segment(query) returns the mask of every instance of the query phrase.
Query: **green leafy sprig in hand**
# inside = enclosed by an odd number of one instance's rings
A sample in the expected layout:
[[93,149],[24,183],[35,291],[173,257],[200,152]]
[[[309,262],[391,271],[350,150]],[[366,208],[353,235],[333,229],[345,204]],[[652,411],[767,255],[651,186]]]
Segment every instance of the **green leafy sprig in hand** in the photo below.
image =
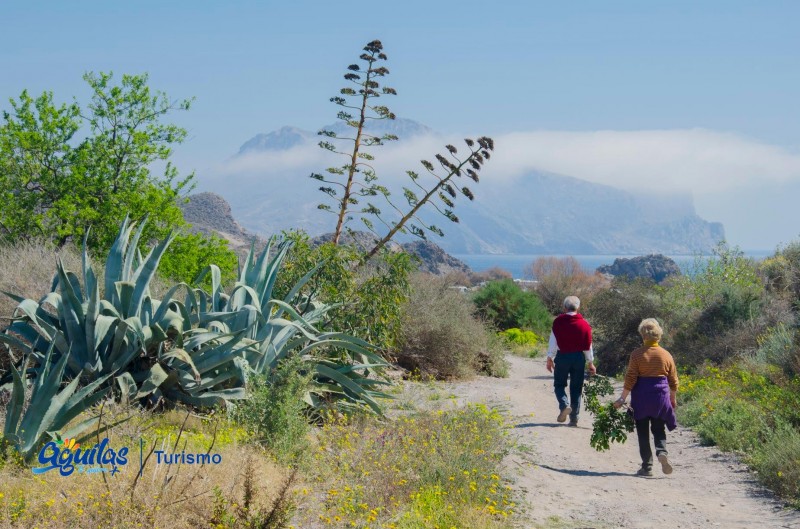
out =
[[617,410],[612,403],[602,404],[599,397],[611,395],[615,392],[609,378],[599,375],[594,375],[588,379],[584,385],[584,401],[586,409],[594,416],[593,427],[590,444],[595,450],[600,451],[609,450],[611,442],[624,443],[627,439],[627,433],[634,431],[633,415],[626,410]]

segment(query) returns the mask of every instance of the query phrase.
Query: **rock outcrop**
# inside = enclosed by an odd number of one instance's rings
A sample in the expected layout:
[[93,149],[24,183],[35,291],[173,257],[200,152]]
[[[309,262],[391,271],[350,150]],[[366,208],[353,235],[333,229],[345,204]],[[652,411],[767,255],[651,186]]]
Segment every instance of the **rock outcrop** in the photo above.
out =
[[675,261],[661,254],[653,254],[631,258],[617,258],[612,265],[605,265],[597,268],[598,272],[615,276],[626,276],[630,278],[649,278],[656,282],[661,282],[666,278],[673,275],[680,275],[681,271]]

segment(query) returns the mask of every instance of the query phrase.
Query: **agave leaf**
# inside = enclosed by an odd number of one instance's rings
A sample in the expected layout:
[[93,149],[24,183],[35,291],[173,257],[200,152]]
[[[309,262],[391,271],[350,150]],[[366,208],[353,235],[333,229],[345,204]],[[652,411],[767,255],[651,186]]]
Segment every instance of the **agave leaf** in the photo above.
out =
[[135,287],[132,298],[128,307],[128,315],[138,315],[142,302],[149,288],[150,282],[156,271],[161,258],[175,237],[174,233],[171,232],[167,237],[151,250],[146,259],[137,270],[132,279],[135,283]]
[[114,283],[114,290],[115,294],[111,302],[117,307],[121,317],[126,319],[134,315],[129,312],[135,288],[134,282],[126,281],[118,281]]
[[[16,437],[17,427],[21,417],[25,402],[25,384],[19,372],[12,363],[10,367],[13,378],[13,388],[11,393],[11,397],[6,407],[6,415],[3,435],[7,440]],[[27,369],[27,363],[22,364],[22,373]]]
[[160,322],[165,316],[170,307],[170,304],[176,292],[181,288],[185,288],[190,293],[192,288],[187,284],[183,282],[180,282],[169,289],[167,293],[163,297],[153,317],[153,321]]
[[[283,300],[287,305],[291,305],[297,295],[302,288],[325,263],[325,261],[321,261],[320,263],[302,277],[293,287]],[[283,312],[283,308],[279,308],[273,317],[280,318]]]
[[162,361],[166,361],[173,358],[180,360],[188,365],[193,375],[196,382],[199,383],[200,381],[200,374],[195,365],[190,355],[184,350],[179,348],[175,348],[161,356]]
[[379,405],[370,397],[365,389],[353,381],[347,376],[323,364],[318,363],[314,367],[315,371],[319,374],[333,381],[352,393],[356,397],[352,397],[361,400],[365,403],[379,415],[384,415]]
[[141,386],[135,398],[139,399],[152,393],[168,380],[169,375],[167,373],[159,364],[155,364],[150,368],[148,376]]
[[134,262],[137,256],[137,251],[139,247],[139,242],[147,220],[148,215],[145,216],[140,223],[139,221],[139,226],[127,246],[127,250],[125,253],[123,265],[120,279],[124,281],[135,281],[133,277],[133,272],[135,264]]
[[121,396],[120,401],[123,405],[128,405],[137,392],[137,386],[133,377],[129,372],[125,372],[116,377],[115,380],[119,387]]
[[18,361],[13,354],[11,348],[12,347],[22,350],[25,353],[29,353],[31,349],[29,346],[20,340],[10,335],[6,334],[0,334],[0,343],[4,343],[8,346],[7,351],[12,364],[16,363]]
[[264,310],[268,301],[272,299],[272,293],[282,262],[291,246],[291,241],[283,241],[279,246],[275,257],[271,260],[266,274],[265,283],[261,291],[261,304],[262,310]]
[[131,231],[133,227],[130,222],[129,216],[127,214],[120,227],[118,235],[113,244],[106,259],[105,274],[105,290],[104,299],[113,303],[113,296],[116,291],[115,286],[115,282],[125,280],[123,272],[125,256]]

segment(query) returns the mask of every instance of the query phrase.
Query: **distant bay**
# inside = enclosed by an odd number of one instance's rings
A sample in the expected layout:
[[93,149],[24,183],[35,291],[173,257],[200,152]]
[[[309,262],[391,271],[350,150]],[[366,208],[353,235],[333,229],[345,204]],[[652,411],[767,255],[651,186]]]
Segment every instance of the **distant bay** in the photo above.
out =
[[[564,255],[512,254],[454,254],[453,256],[464,262],[475,272],[480,272],[494,267],[498,267],[510,272],[515,279],[530,279],[524,272],[525,268],[532,264],[539,257],[554,257],[561,258],[569,256]],[[573,255],[587,272],[592,272],[601,265],[612,265],[616,258],[631,258],[635,255]],[[669,256],[686,273],[691,271],[698,260],[702,261],[714,257],[709,255],[703,256],[687,255]],[[746,256],[759,260],[773,254],[773,251],[744,251]]]

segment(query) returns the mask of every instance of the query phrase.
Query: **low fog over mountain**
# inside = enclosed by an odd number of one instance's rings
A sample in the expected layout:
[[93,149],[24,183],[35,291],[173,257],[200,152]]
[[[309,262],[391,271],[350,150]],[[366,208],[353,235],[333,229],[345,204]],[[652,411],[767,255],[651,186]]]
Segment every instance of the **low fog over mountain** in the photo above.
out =
[[[651,253],[684,254],[709,251],[725,235],[721,223],[705,221],[696,214],[691,195],[687,193],[650,195],[640,191],[632,192],[567,176],[540,171],[524,171],[520,174],[493,173],[493,162],[504,155],[499,141],[495,155],[484,167],[479,185],[466,180],[475,195],[474,203],[459,196],[454,211],[461,221],[457,225],[429,213],[426,218],[442,228],[446,235],[440,239],[434,235],[430,238],[450,253],[613,254],[640,254]],[[343,165],[347,160],[316,147],[320,138],[316,133],[292,127],[284,127],[276,131],[255,136],[243,144],[238,152],[221,167],[219,175],[202,183],[203,188],[221,194],[231,203],[234,217],[248,230],[266,235],[290,228],[302,228],[312,235],[333,231],[334,215],[316,209],[327,197],[317,189],[320,184],[307,176],[312,172],[322,172],[326,167]],[[377,121],[371,130],[373,134],[395,134],[402,140],[371,149],[380,181],[401,198],[406,169],[420,170],[419,159],[430,159],[448,143],[463,147],[456,139],[438,135],[425,126],[410,120]],[[348,130],[341,123],[328,127],[341,135]],[[353,229],[364,229],[357,218],[352,223]]]

